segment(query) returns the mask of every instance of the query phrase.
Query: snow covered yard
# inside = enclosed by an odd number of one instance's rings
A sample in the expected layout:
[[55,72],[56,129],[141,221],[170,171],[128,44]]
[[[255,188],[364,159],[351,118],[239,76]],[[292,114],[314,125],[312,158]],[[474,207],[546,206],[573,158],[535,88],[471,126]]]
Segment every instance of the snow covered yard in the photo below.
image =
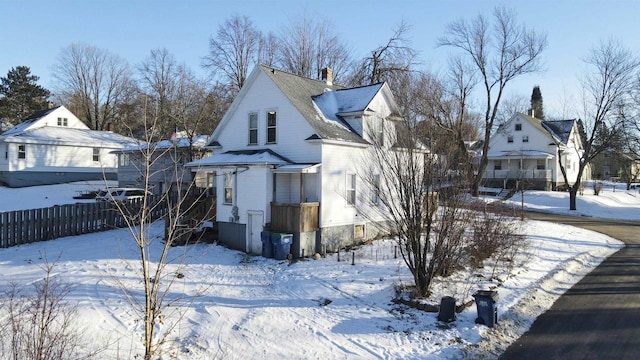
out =
[[[397,286],[412,283],[411,277],[401,259],[394,257],[394,241],[380,240],[349,253],[333,254],[319,260],[308,260],[291,263],[251,256],[219,246],[203,244],[172,248],[172,254],[176,259],[183,255],[187,265],[181,269],[177,263],[172,266],[183,275],[172,288],[171,296],[177,299],[167,310],[166,316],[183,316],[179,326],[172,330],[166,358],[206,359],[219,358],[244,358],[333,359],[360,358],[447,359],[494,357],[525,331],[537,316],[548,308],[556,298],[606,257],[622,246],[618,241],[594,232],[554,224],[526,221],[521,228],[528,240],[528,248],[511,264],[500,264],[495,268],[490,260],[483,269],[470,269],[443,280],[435,288],[430,302],[438,303],[441,296],[454,296],[459,304],[473,300],[471,296],[476,290],[496,287],[498,294],[498,324],[493,328],[475,324],[476,305],[469,306],[451,323],[437,322],[437,313],[429,313],[391,302]],[[137,275],[136,251],[125,229],[72,237],[0,250],[0,289],[12,282],[27,285],[42,278],[43,254],[51,262],[57,259],[55,274],[74,286],[70,299],[79,303],[81,324],[96,346],[108,346],[99,358],[112,359],[127,359],[142,352],[139,341],[143,329],[118,285],[118,281],[128,288],[143,290]],[[4,204],[18,201],[11,198],[11,189],[0,188],[0,211],[7,210]],[[597,214],[611,209],[600,202],[589,202],[584,207]],[[48,206],[39,204],[38,195],[33,195],[33,207]],[[153,230],[161,236],[163,224],[157,224]],[[542,199],[525,192],[525,199]],[[509,277],[504,266],[513,267]],[[630,207],[638,212],[639,201]],[[556,193],[547,193],[549,203]],[[20,196],[24,199],[31,198],[23,192]],[[155,251],[162,245],[157,241]]]

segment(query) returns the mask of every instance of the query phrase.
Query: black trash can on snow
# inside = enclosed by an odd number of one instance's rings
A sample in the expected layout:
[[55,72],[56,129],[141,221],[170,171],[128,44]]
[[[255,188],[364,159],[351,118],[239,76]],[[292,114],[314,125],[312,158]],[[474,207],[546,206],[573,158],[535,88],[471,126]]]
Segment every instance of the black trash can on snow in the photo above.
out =
[[497,324],[497,308],[496,303],[498,299],[498,291],[480,290],[473,294],[477,308],[478,317],[475,322],[481,324],[487,325],[489,327],[493,327],[496,322]]
[[453,322],[456,318],[455,310],[456,308],[456,302],[455,298],[448,296],[444,296],[441,300],[439,311],[437,319],[444,322]]
[[277,260],[286,260],[290,252],[291,242],[292,244],[293,235],[284,233],[272,233],[271,238],[272,243],[273,241],[274,249],[274,258]]
[[261,236],[262,248],[261,255],[266,258],[272,258],[274,257],[273,253],[274,253],[273,249],[274,247],[271,238],[272,233],[268,231],[263,231],[261,232]]

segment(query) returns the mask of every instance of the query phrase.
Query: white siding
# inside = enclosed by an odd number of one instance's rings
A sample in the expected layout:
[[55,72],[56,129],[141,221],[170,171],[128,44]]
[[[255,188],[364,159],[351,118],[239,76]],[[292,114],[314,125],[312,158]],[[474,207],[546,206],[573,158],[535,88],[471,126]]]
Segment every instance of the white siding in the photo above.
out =
[[[233,217],[233,207],[237,205],[238,213],[238,223],[247,224],[249,211],[261,212],[265,214],[265,221],[269,221],[270,217],[270,206],[272,195],[272,187],[271,172],[269,168],[265,166],[253,166],[248,169],[242,167],[236,168],[219,168],[214,170],[217,172],[217,211],[218,221],[227,222]],[[235,183],[234,190],[234,204],[224,204],[224,174],[233,172],[237,172],[234,178]]]
[[[259,72],[255,81],[238,104],[233,113],[229,113],[229,122],[222,125],[221,131],[216,134],[218,142],[223,146],[223,151],[250,149],[262,149],[267,148],[295,162],[304,162],[315,163],[320,162],[320,145],[307,143],[305,139],[313,135],[315,131],[266,74]],[[276,128],[277,138],[276,144],[266,144],[266,132],[267,112],[272,110],[277,112]],[[255,111],[258,115],[258,145],[248,145],[249,139],[249,115]]]
[[[93,161],[93,147],[54,145],[28,144],[8,143],[9,149],[8,170],[13,171],[28,169],[35,171],[84,171],[87,169],[100,169],[104,168],[112,171],[117,168],[117,155],[109,153],[115,149],[100,149],[100,162]],[[18,159],[18,147],[23,144],[26,150],[24,159]],[[4,152],[2,156],[4,160]]]

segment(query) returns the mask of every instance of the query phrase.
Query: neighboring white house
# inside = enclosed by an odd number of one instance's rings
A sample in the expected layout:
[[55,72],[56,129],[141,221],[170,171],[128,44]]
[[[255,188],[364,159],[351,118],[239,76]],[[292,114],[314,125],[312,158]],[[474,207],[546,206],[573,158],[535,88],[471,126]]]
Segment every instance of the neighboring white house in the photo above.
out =
[[[491,138],[489,143],[488,164],[483,177],[485,185],[492,187],[515,188],[519,185],[526,188],[551,190],[563,185],[564,180],[558,161],[558,156],[566,171],[568,179],[571,185],[576,180],[580,158],[583,153],[583,147],[579,132],[579,120],[568,120],[546,121],[524,114],[516,113],[507,123],[503,124]],[[589,171],[585,171],[582,178],[590,178]]]
[[332,84],[330,68],[323,71],[324,81],[305,78],[264,66],[256,66],[211,137],[209,145],[214,151],[213,155],[186,165],[209,173],[217,190],[217,217],[220,241],[231,247],[255,254],[261,253],[261,232],[266,225],[272,231],[293,234],[292,254],[297,258],[303,249],[307,255],[324,250],[334,251],[344,246],[379,235],[375,221],[366,209],[366,199],[371,197],[371,190],[356,174],[373,141],[368,134],[382,137],[384,132],[395,128],[393,122],[399,120],[397,106],[388,85],[384,83],[354,88],[343,88]]
[[106,179],[115,181],[117,169],[117,156],[110,153],[114,150],[137,144],[137,140],[107,131],[95,131],[90,129],[63,105],[35,113],[22,122],[0,135],[0,183],[12,187],[18,187],[69,182],[73,181]]
[[[199,135],[191,138],[187,137],[175,138],[154,143],[124,148],[113,152],[118,155],[118,187],[143,187],[147,181],[153,194],[162,194],[169,191],[187,190],[193,180],[190,170],[183,167],[185,163],[200,159],[211,152],[205,147],[209,139],[209,135]],[[207,187],[206,174],[204,179],[197,178],[197,183],[202,187]],[[144,167],[148,160],[149,168]]]

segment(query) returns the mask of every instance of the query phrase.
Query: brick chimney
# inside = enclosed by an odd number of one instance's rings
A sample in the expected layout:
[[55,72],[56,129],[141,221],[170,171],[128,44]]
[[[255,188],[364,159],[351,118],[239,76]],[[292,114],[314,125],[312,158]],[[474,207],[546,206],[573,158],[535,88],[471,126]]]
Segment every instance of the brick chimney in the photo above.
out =
[[332,69],[328,67],[321,69],[321,79],[326,82],[327,85],[330,86],[332,85]]

